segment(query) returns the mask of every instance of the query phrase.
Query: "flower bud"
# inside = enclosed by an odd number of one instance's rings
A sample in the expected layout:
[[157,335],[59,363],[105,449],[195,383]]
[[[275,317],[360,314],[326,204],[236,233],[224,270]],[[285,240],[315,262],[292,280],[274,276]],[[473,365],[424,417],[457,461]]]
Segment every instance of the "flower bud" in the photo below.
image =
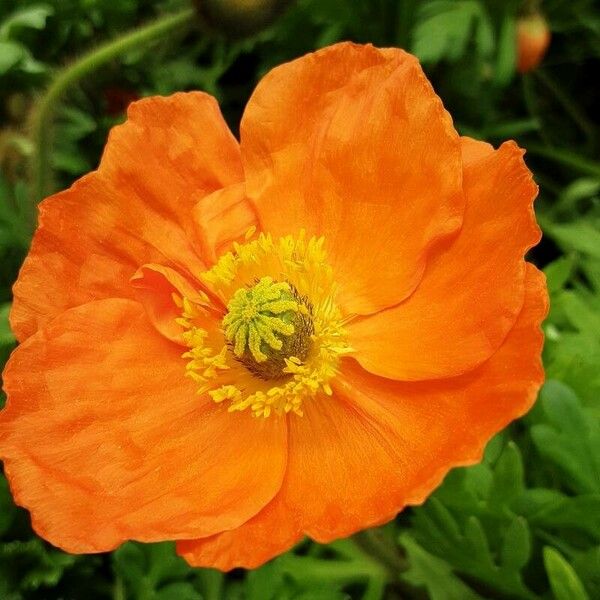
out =
[[218,31],[233,36],[243,36],[252,34],[272,24],[275,20],[291,2],[291,0],[195,0],[196,6],[201,17],[212,27]]
[[525,73],[536,68],[542,60],[545,55],[550,42],[551,34],[546,19],[539,13],[534,14],[522,17],[518,20],[517,27],[517,70],[521,73]]

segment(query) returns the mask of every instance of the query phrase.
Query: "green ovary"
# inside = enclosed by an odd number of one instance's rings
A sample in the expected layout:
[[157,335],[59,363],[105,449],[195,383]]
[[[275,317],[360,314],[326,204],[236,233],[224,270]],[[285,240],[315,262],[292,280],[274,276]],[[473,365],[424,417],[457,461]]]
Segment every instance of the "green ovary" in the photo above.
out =
[[270,277],[263,277],[255,285],[238,289],[227,306],[228,311],[222,322],[225,335],[234,354],[250,372],[263,379],[277,379],[285,376],[286,359],[294,357],[301,360],[305,359],[310,349],[314,328],[311,313],[310,305],[288,282],[276,282]]

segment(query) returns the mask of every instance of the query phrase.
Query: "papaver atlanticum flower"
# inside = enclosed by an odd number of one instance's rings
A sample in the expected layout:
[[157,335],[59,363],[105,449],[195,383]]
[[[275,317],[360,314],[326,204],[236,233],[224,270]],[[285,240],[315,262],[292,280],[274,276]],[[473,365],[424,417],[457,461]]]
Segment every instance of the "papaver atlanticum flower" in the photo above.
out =
[[523,256],[541,237],[531,208],[537,189],[514,142],[498,148],[459,136],[415,58],[399,50],[340,43],[274,69],[260,82],[244,110],[239,143],[226,127],[214,99],[201,92],[149,98],[131,105],[126,123],[113,129],[98,169],[41,204],[39,227],[15,287],[11,323],[20,341],[4,372],[8,401],[0,419],[0,452],[16,503],[29,509],[35,531],[52,543],[72,553],[112,550],[125,540],[177,540],[177,549],[192,565],[254,567],[289,548],[305,535],[324,542],[391,520],[404,506],[422,503],[452,467],[477,462],[488,439],[531,406],[542,381],[540,324],[547,310],[544,278]]

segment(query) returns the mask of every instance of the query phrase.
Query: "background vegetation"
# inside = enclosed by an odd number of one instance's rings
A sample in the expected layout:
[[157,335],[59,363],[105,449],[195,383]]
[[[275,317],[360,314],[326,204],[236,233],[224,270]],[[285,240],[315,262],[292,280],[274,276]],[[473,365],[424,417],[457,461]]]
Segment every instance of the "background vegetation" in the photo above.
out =
[[216,95],[234,132],[246,101],[258,78],[274,65],[341,39],[404,47],[417,54],[461,132],[496,144],[511,137],[528,150],[527,161],[542,189],[536,207],[546,237],[531,257],[548,275],[552,307],[545,325],[547,382],[533,411],[490,442],[483,464],[453,471],[424,506],[405,511],[389,526],[323,547],[308,541],[255,572],[235,571],[229,574],[189,568],[174,553],[172,544],[126,544],[109,555],[68,556],[33,535],[26,512],[15,507],[0,473],[0,595],[1,599],[310,600],[429,598],[436,600],[473,600],[481,598],[582,600],[600,598],[600,168],[599,87],[594,75],[600,66],[600,10],[595,0],[548,0],[541,6],[554,36],[543,65],[525,76],[515,73],[515,29],[520,14],[536,6],[515,0],[297,0],[268,25],[261,23],[268,0],[256,1],[258,16],[244,13],[242,0],[202,1],[204,18],[194,25],[188,17],[157,35],[123,40],[118,48],[65,73],[64,66],[101,44],[155,18],[176,15],[191,5],[185,0],[1,0],[0,11],[0,362],[4,361],[15,344],[7,323],[12,285],[30,242],[33,202],[54,189],[63,188],[96,165],[110,127],[123,119],[126,104],[137,97],[197,88]]

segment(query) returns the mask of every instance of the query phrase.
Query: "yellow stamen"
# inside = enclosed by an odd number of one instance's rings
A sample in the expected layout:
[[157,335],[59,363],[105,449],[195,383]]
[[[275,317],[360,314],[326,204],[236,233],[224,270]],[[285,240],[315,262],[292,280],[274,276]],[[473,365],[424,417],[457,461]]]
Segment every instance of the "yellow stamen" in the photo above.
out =
[[[264,234],[243,244],[234,244],[233,251],[222,256],[214,267],[202,276],[213,294],[221,298],[227,307],[227,313],[222,321],[222,329],[206,330],[210,319],[204,319],[207,309],[201,304],[196,305],[186,298],[178,299],[184,313],[177,321],[184,329],[183,338],[190,349],[183,356],[189,360],[186,373],[201,385],[197,393],[206,394],[216,403],[229,402],[229,411],[240,411],[249,408],[254,416],[265,417],[290,413],[302,416],[304,402],[319,395],[332,395],[331,381],[336,376],[340,358],[352,351],[346,341],[343,316],[335,304],[336,289],[331,269],[327,264],[323,238],[308,238],[301,232],[297,237],[288,236],[275,240]],[[249,231],[246,239],[251,238],[255,231]]]

